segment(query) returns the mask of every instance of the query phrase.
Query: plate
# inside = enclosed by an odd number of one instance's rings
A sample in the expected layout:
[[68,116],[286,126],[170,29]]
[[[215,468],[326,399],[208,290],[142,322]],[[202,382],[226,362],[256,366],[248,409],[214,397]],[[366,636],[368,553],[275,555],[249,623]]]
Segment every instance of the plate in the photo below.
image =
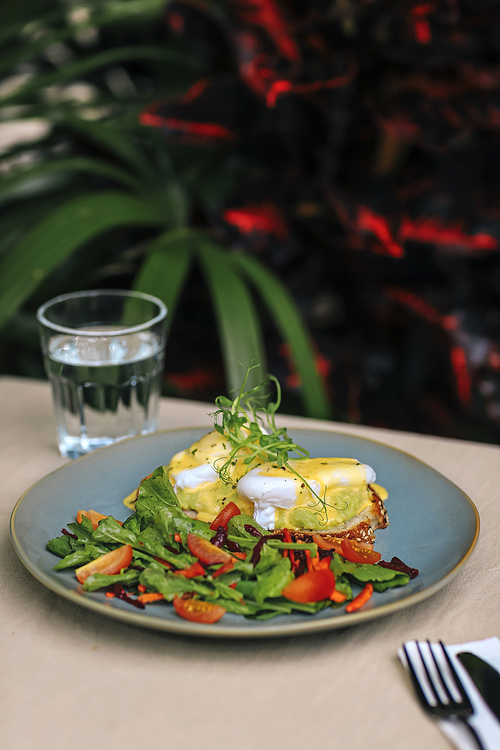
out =
[[17,554],[33,576],[51,590],[81,606],[131,624],[187,635],[221,637],[264,637],[302,634],[350,626],[393,613],[428,598],[450,582],[471,554],[479,534],[479,516],[474,504],[459,488],[438,472],[410,455],[381,443],[343,433],[298,429],[293,429],[293,440],[309,450],[311,457],[339,456],[352,457],[373,467],[377,474],[377,482],[388,489],[389,528],[377,531],[376,548],[386,561],[397,555],[409,566],[419,569],[419,575],[406,586],[375,594],[366,607],[348,615],[344,609],[327,609],[313,615],[302,614],[282,615],[266,621],[255,621],[227,612],[218,623],[211,625],[188,622],[178,617],[171,605],[156,604],[140,610],[116,598],[109,599],[102,593],[85,593],[72,571],[52,571],[58,559],[46,550],[47,540],[60,535],[62,529],[75,518],[78,510],[90,508],[123,521],[129,514],[122,501],[139,483],[143,477],[162,464],[166,464],[173,454],[189,446],[207,432],[206,427],[170,430],[125,440],[77,459],[48,475],[30,488],[18,501],[11,518],[11,535]]

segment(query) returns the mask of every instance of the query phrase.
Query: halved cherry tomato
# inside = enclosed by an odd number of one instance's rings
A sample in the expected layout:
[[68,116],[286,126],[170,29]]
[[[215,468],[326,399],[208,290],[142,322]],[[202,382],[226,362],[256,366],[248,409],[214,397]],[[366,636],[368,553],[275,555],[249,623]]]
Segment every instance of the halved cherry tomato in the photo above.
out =
[[284,588],[282,592],[283,596],[293,601],[300,603],[318,602],[330,598],[335,589],[335,576],[328,567],[327,569],[315,570],[305,573],[297,578]]
[[82,583],[90,576],[99,573],[105,575],[113,575],[117,574],[123,569],[128,567],[132,559],[133,551],[131,545],[124,545],[76,569],[75,573],[79,582]]
[[232,559],[230,554],[210,542],[202,537],[192,533],[187,534],[187,542],[190,552],[203,563],[210,565],[220,563],[222,564]]
[[232,501],[222,509],[211,524],[209,529],[216,531],[220,525],[225,529],[227,529],[227,524],[230,519],[235,516],[241,514],[239,507]]
[[184,569],[175,570],[175,575],[180,575],[189,579],[199,576],[205,575],[205,570],[198,561],[194,563],[189,567]]
[[377,562],[381,559],[381,554],[374,551],[371,545],[358,543],[344,538],[341,545],[341,555],[348,560],[355,563],[366,563],[373,564]]
[[[89,511],[85,511],[79,510],[77,514],[77,522],[80,523],[82,522],[82,517],[88,518],[91,522],[94,530],[96,530],[99,522],[100,521],[108,517],[91,509]],[[121,525],[123,525],[122,522],[117,522]]]
[[325,550],[333,550],[340,554],[341,552],[341,547],[342,539],[338,538],[338,539],[325,538],[325,537],[319,534],[314,534],[312,537],[312,541],[317,544],[318,547]]
[[222,606],[193,598],[184,599],[177,596],[173,600],[173,604],[176,611],[179,616],[187,620],[195,622],[210,624],[217,622],[225,614],[226,609]]

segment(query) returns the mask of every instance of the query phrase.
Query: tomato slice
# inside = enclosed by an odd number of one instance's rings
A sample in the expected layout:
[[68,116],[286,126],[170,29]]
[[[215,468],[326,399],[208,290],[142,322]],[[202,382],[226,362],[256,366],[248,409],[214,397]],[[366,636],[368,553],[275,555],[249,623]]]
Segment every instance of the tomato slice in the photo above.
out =
[[305,603],[316,602],[330,598],[335,589],[335,577],[332,571],[328,568],[326,568],[305,573],[297,578],[282,590],[282,595],[287,598],[298,603]]
[[366,563],[373,564],[377,562],[381,559],[381,554],[374,551],[371,545],[357,543],[351,540],[343,539],[342,541],[340,554],[346,559],[355,563]]
[[98,573],[106,575],[113,575],[117,574],[123,569],[128,567],[132,559],[133,551],[131,545],[124,545],[80,567],[75,570],[76,576],[79,582],[82,583],[90,576]]
[[204,538],[190,532],[187,536],[187,544],[191,553],[200,560],[200,562],[210,565],[220,563],[222,564],[232,559],[231,555],[227,552],[221,549]]
[[225,529],[227,529],[227,525],[229,520],[233,517],[241,514],[239,507],[232,501],[222,509],[211,524],[210,529],[215,531],[221,526]]
[[317,544],[318,547],[325,550],[333,550],[336,552],[341,553],[341,547],[342,539],[330,539],[326,538],[319,534],[314,534],[312,537],[313,542]]
[[225,614],[226,609],[222,606],[193,598],[184,599],[175,595],[173,600],[173,604],[176,611],[179,616],[187,620],[200,623],[211,624],[217,622]]

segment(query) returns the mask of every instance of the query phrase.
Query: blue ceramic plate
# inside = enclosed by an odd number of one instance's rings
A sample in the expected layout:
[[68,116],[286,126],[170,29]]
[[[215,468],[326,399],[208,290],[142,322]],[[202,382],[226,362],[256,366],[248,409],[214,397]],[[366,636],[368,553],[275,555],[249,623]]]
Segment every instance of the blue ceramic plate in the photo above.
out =
[[45,477],[29,489],[18,501],[11,518],[11,534],[14,546],[22,562],[36,579],[53,591],[80,605],[110,617],[133,624],[188,635],[227,637],[262,637],[301,634],[349,626],[386,615],[426,599],[447,584],[458,572],[473,551],[479,532],[479,517],[474,504],[458,487],[436,471],[410,455],[383,444],[341,433],[293,429],[293,439],[310,451],[311,457],[340,456],[355,458],[375,468],[378,483],[387,488],[389,495],[387,504],[390,526],[377,532],[376,548],[386,561],[395,555],[412,567],[419,569],[420,574],[406,586],[375,594],[364,610],[346,615],[344,608],[324,610],[314,615],[299,614],[278,616],[268,621],[254,621],[228,613],[215,625],[205,625],[186,621],[178,617],[170,604],[160,603],[139,610],[116,598],[108,599],[101,593],[85,593],[72,571],[53,572],[58,559],[46,550],[46,541],[61,534],[61,529],[74,519],[78,510],[90,508],[123,521],[129,513],[121,501],[137,486],[141,479],[159,465],[166,464],[173,454],[189,446],[206,432],[206,427],[161,432],[127,440],[91,453],[66,465]]

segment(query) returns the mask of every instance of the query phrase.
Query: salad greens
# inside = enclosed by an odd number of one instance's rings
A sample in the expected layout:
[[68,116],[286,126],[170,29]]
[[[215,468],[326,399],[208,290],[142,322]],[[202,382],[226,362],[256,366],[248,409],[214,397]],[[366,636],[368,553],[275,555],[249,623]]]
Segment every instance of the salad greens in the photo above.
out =
[[[112,575],[96,572],[87,577],[83,585],[84,590],[90,592],[105,588],[111,593],[118,586],[127,588],[127,601],[142,603],[143,594],[159,593],[169,603],[177,597],[187,597],[222,606],[224,610],[256,619],[265,619],[294,612],[314,613],[329,606],[343,606],[329,599],[312,602],[295,602],[283,596],[282,591],[300,574],[306,573],[306,551],[312,560],[328,557],[327,564],[335,576],[337,591],[346,596],[347,602],[353,598],[352,583],[363,587],[369,581],[377,591],[408,583],[410,575],[376,565],[349,562],[336,552],[320,551],[315,543],[285,542],[283,533],[267,534],[250,516],[236,515],[229,520],[220,547],[232,560],[220,574],[221,564],[206,564],[194,570],[200,574],[188,577],[199,560],[191,551],[188,542],[188,534],[209,543],[218,534],[207,523],[191,518],[182,510],[164,468],[160,467],[140,485],[135,512],[122,525],[111,516],[103,518],[94,529],[90,520],[83,515],[80,522],[69,523],[66,534],[48,542],[47,548],[61,559],[54,569],[78,568],[124,545],[132,547],[132,560],[128,567]],[[302,562],[303,572],[292,569],[291,552]],[[137,600],[129,597],[137,594]]]

